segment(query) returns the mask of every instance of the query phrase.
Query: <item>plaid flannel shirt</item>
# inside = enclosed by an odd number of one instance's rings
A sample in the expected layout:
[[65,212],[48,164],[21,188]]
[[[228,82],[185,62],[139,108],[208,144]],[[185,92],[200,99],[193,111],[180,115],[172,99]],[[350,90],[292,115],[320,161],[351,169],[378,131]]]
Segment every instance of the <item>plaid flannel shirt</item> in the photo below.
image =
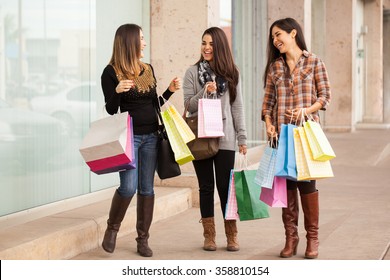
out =
[[[287,109],[305,108],[309,107],[316,102],[319,102],[322,106],[321,110],[325,110],[330,102],[331,96],[330,86],[325,65],[321,59],[307,51],[303,51],[303,55],[300,58],[295,68],[291,74],[287,65],[282,56],[273,62],[267,75],[265,91],[262,109],[262,120],[265,121],[265,116],[270,116],[273,124],[279,133],[281,125],[289,123],[290,119],[286,118],[285,114]],[[319,117],[318,112],[314,112],[312,115],[315,120],[319,121]]]

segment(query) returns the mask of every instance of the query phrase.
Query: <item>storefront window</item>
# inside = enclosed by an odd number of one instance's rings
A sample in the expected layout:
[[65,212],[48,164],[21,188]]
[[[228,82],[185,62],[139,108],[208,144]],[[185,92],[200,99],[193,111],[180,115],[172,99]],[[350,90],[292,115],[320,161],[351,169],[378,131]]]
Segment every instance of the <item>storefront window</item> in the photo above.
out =
[[[91,192],[112,186],[118,182],[117,176],[98,177],[90,173],[78,150],[82,139],[89,127],[90,122],[105,115],[103,109],[104,103],[100,85],[100,74],[110,58],[115,30],[121,24],[131,22],[138,24],[148,23],[149,11],[147,1],[103,0],[22,0],[15,1],[0,0],[0,204],[0,217],[12,213]],[[149,25],[145,24],[144,34],[149,35]],[[122,7],[114,10],[111,6]]]

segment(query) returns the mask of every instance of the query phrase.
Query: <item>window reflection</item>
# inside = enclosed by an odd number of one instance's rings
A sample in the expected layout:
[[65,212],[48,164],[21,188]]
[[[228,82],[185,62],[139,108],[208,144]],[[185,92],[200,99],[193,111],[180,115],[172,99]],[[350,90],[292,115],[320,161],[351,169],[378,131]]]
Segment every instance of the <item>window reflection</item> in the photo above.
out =
[[83,194],[89,191],[89,172],[78,152],[80,140],[96,113],[96,101],[95,62],[96,44],[91,38],[95,38],[95,0],[20,0],[16,1],[0,0],[0,152],[1,156],[0,169],[0,216],[66,198]]

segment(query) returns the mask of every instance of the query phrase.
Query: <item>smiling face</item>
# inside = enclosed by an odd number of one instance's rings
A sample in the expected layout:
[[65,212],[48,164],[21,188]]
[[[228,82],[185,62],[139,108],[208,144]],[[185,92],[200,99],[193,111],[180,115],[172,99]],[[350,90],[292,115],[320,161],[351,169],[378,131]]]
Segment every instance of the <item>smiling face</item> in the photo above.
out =
[[143,58],[144,56],[144,55],[143,51],[146,46],[146,42],[144,38],[144,36],[142,30],[140,30],[140,45],[141,49],[140,58]]
[[283,30],[276,26],[275,25],[272,29],[272,33],[273,45],[278,49],[280,53],[287,53],[292,47],[296,45],[295,37],[296,33],[296,30],[294,29],[289,33]]
[[209,61],[209,62],[213,60],[213,43],[211,35],[207,34],[205,34],[202,39],[201,52],[201,54],[204,60]]

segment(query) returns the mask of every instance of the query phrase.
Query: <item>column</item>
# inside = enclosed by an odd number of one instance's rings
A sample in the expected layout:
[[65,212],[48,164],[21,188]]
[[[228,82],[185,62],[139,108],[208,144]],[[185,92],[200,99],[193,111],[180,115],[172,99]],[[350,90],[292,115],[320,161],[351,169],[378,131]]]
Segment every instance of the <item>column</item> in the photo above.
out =
[[[204,31],[211,26],[218,26],[220,18],[219,13],[219,0],[150,0],[151,17],[150,15],[151,23],[150,29],[151,33],[151,42],[149,47],[151,48],[151,64],[153,65],[157,81],[157,89],[159,94],[162,94],[168,86],[171,79],[176,76],[183,80],[185,72],[189,66],[195,64],[200,57],[201,37]],[[184,109],[183,102],[183,91],[179,90],[169,99],[181,113]],[[183,172],[193,169],[192,164],[186,164],[180,167]]]
[[365,93],[363,123],[383,123],[383,7],[383,0],[376,0],[374,1],[364,1],[364,19],[365,23],[368,27],[368,31],[366,35],[366,52],[367,56],[366,65],[367,69],[366,74],[367,84]]
[[331,103],[325,114],[323,122],[326,128],[339,131],[350,131],[352,128],[352,94],[353,90],[352,86],[353,68],[353,58],[355,54],[353,47],[353,1],[326,0],[326,32],[325,55],[323,59],[327,68],[330,80],[332,95]]

